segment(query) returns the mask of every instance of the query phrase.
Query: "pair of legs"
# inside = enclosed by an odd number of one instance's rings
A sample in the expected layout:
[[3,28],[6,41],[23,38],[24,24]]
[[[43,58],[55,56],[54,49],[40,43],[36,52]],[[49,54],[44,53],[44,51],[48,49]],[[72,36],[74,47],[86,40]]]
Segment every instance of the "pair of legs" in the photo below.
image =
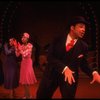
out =
[[11,89],[10,92],[10,99],[13,99],[15,96],[15,89]]
[[48,75],[44,75],[44,76],[41,82],[37,91],[36,99],[37,97],[37,99],[46,98],[52,98],[53,95],[58,86],[59,86],[62,98],[75,98],[75,95],[77,86],[77,82],[72,84],[73,85],[67,84],[69,83],[64,81],[64,76],[60,75],[57,75],[56,72],[53,76],[49,76],[48,78]]
[[15,88],[8,88],[4,87],[9,93],[9,99],[14,99],[15,97],[15,91],[16,93]]
[[23,99],[27,99],[31,98],[30,86],[27,84],[25,84],[23,85],[24,89],[24,95]]

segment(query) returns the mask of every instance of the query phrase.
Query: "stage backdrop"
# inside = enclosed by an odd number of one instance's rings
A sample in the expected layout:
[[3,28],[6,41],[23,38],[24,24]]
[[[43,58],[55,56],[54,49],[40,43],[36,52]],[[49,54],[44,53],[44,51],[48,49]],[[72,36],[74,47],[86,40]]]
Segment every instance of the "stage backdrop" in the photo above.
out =
[[31,37],[31,42],[38,44],[39,47],[40,45],[41,51],[44,47],[48,46],[57,35],[62,34],[66,32],[66,28],[69,20],[70,20],[70,18],[76,15],[80,15],[84,16],[89,23],[89,26],[87,30],[84,38],[85,40],[89,45],[89,49],[92,51],[96,51],[98,57],[99,46],[98,48],[98,32],[99,34],[98,23],[97,10],[96,5],[99,5],[100,3],[96,3],[87,1],[88,2],[74,1],[48,1],[50,2],[42,1],[15,1],[17,2],[11,1],[5,1],[7,2],[0,1],[0,8],[1,6],[0,13],[0,37],[4,43],[6,41],[11,37],[16,37],[20,42],[21,37],[23,32],[27,32],[30,33]]

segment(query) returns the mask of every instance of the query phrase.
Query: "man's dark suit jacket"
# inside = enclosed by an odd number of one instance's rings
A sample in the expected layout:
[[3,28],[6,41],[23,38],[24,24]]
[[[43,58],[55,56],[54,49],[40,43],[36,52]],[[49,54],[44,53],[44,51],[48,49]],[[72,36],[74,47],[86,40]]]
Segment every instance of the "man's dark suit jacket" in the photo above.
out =
[[[50,74],[49,73],[53,75],[53,73],[54,70],[60,74],[61,74],[63,70],[66,67],[64,66],[68,66],[71,70],[75,72],[75,76],[78,76],[78,71],[79,67],[80,67],[82,71],[88,75],[88,76],[92,78],[92,74],[93,70],[98,70],[96,69],[95,68],[97,67],[95,66],[94,69],[90,68],[88,64],[87,60],[86,56],[87,57],[88,50],[88,46],[82,39],[78,39],[76,43],[73,48],[69,51],[67,53],[66,49],[66,45],[65,47],[67,37],[67,33],[66,35],[62,36],[59,37],[54,40],[50,47],[48,51],[48,55],[47,60],[48,58],[48,63],[47,67],[50,67],[48,68],[48,72],[46,73]],[[55,76],[51,76],[53,77]],[[81,55],[83,56],[80,56]]]

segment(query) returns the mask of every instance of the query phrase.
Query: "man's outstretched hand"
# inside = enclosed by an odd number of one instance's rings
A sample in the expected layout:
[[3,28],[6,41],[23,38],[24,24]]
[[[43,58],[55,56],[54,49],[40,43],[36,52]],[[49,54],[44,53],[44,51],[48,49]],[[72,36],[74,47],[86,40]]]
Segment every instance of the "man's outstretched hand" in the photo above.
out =
[[74,80],[73,74],[74,72],[68,68],[66,68],[66,70],[64,72],[65,77],[65,81],[69,81],[67,82],[71,85],[73,83],[75,83],[75,78]]

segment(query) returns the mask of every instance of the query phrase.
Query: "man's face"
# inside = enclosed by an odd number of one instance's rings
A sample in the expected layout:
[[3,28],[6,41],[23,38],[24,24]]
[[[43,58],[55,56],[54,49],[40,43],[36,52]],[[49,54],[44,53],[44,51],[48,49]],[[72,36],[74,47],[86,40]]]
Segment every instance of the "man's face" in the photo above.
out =
[[83,37],[85,33],[86,27],[84,23],[80,23],[76,24],[75,27],[74,25],[72,29],[73,29],[74,34],[76,38],[83,38]]

